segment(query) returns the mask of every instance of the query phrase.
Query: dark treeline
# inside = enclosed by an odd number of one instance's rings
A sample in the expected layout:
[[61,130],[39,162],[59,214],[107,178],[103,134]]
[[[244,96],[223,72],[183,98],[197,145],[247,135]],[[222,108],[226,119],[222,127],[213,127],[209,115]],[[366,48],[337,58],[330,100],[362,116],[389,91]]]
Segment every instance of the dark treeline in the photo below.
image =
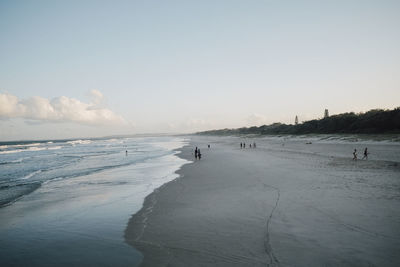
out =
[[230,129],[212,130],[198,133],[198,134],[213,135],[251,134],[295,134],[377,134],[400,133],[400,107],[393,110],[381,110],[379,109],[371,110],[365,113],[356,114],[353,112],[340,114],[321,119],[308,121],[295,125],[290,125],[279,123],[274,123],[270,125],[265,125],[258,127],[247,127],[235,129]]

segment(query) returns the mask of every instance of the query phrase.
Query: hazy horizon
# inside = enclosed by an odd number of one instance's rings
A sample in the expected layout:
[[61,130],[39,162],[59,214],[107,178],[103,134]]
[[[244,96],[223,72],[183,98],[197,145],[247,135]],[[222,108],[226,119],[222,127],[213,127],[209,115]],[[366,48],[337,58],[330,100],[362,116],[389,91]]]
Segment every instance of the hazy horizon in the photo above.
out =
[[[176,135],[176,136],[188,134],[195,134],[199,132],[203,132],[208,130],[199,130],[201,131],[185,132],[155,132],[124,134],[97,135],[89,135],[75,136],[54,138],[50,137],[48,138],[44,138],[38,137],[40,138],[24,139],[8,139],[0,140],[0,142],[14,142],[37,141],[57,141],[68,140],[91,139],[105,139],[109,138],[132,137],[136,137],[167,136]],[[250,123],[248,126],[241,126],[230,128],[223,128],[207,129],[210,130],[236,129],[239,129],[237,128],[257,126],[270,125],[277,123],[281,123],[291,125],[295,125],[294,121],[287,123],[277,121],[272,123],[266,124],[262,124],[254,125]],[[367,112],[368,111],[362,112],[358,112],[348,111],[347,113],[353,113],[358,114]],[[338,114],[329,114],[329,116],[339,115],[344,113]],[[324,117],[322,116],[313,119],[321,119]],[[299,124],[303,123],[308,121],[299,121]],[[358,133],[358,135],[363,135],[363,133]],[[338,134],[343,134],[342,132]]]
[[0,1],[0,8],[0,116],[0,141],[76,138],[157,133],[189,133],[206,130],[269,124],[276,122],[293,124],[296,114],[300,122],[323,117],[326,108],[331,115],[349,112],[365,112],[372,109],[392,109],[400,106],[400,1],[337,1],[330,3],[315,1],[200,1],[116,1],[82,1],[62,2]]

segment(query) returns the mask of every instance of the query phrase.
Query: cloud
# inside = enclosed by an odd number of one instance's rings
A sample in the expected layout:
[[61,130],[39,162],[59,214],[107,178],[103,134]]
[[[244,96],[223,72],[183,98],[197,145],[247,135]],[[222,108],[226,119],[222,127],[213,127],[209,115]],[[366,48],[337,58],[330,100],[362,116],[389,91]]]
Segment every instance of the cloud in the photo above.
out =
[[265,116],[255,113],[254,113],[250,115],[246,118],[246,123],[250,126],[258,126],[263,125],[267,123],[267,118]]
[[189,117],[182,120],[177,121],[173,122],[166,122],[162,124],[158,124],[158,129],[162,129],[167,132],[174,132],[189,133],[199,131],[208,130],[216,127],[215,126],[212,122],[199,118],[195,118]]
[[124,119],[109,109],[105,108],[103,93],[93,89],[90,93],[92,99],[90,103],[85,103],[73,98],[69,98],[64,96],[58,97],[51,100],[37,96],[35,96],[25,100],[20,100],[15,96],[8,93],[0,93],[0,118],[22,118],[40,121],[61,122],[73,122],[92,125],[123,124],[127,123]]
[[104,108],[106,104],[105,103],[105,98],[103,94],[99,91],[94,89],[89,92],[89,96],[91,100],[92,107],[90,107],[94,109],[99,108]]
[[183,127],[189,129],[196,129],[205,127],[209,124],[203,119],[193,118],[187,118],[182,124]]

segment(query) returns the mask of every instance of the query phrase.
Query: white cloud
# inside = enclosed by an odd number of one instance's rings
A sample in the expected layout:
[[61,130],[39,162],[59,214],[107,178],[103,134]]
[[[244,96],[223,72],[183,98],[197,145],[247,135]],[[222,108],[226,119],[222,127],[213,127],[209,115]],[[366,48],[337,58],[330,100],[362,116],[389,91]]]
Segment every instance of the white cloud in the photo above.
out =
[[104,109],[105,105],[105,98],[103,94],[99,91],[94,89],[89,92],[89,96],[91,100],[91,105],[92,103],[93,108],[98,108],[103,107]]
[[247,125],[252,126],[258,126],[262,125],[267,124],[267,120],[268,121],[266,117],[262,115],[255,113],[254,113],[250,115],[246,118],[246,121]]
[[92,99],[90,103],[85,103],[73,98],[69,98],[64,96],[58,97],[51,100],[37,96],[35,96],[25,100],[20,100],[15,96],[8,93],[0,93],[0,118],[23,118],[41,121],[62,122],[75,122],[83,124],[99,125],[116,124],[125,124],[126,122],[123,118],[109,109],[105,108],[103,93],[93,89],[90,93]]
[[191,118],[185,118],[185,119],[173,122],[166,122],[158,124],[157,123],[157,128],[151,128],[150,132],[151,131],[161,131],[170,132],[177,133],[175,132],[185,133],[189,133],[206,130],[213,129],[216,127],[214,123],[200,118],[193,118],[189,117]]
[[205,127],[209,124],[203,119],[193,118],[187,118],[182,124],[183,127],[190,129],[196,129]]

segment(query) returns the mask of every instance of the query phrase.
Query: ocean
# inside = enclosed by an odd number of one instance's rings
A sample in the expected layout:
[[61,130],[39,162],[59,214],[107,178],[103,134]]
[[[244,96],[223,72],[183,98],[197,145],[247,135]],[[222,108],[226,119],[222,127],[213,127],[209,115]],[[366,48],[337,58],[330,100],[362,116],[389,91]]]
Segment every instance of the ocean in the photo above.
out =
[[182,137],[161,136],[153,137],[109,138],[97,139],[6,142],[0,143],[0,266],[19,266],[23,265],[36,266],[56,265],[61,266],[79,265],[92,266],[134,266],[140,263],[142,255],[124,242],[124,231],[130,217],[141,209],[145,197],[163,184],[178,177],[176,172],[186,161],[176,156],[176,149],[183,147],[187,141]]

